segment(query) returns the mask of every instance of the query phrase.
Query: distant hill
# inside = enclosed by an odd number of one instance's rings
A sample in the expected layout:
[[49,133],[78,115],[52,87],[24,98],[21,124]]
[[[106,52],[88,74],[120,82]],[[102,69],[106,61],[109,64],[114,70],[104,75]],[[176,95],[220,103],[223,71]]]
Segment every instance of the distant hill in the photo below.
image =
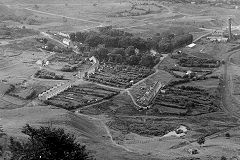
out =
[[0,5],[0,19],[1,21],[6,20],[16,20],[19,18],[15,15],[14,10],[11,9],[6,6],[2,5]]

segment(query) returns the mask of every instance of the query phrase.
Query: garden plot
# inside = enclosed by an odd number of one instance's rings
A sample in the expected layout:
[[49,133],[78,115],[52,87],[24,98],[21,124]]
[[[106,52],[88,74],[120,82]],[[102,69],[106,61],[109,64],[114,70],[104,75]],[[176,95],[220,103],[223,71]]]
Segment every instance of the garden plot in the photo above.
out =
[[45,103],[54,105],[62,108],[69,109],[75,109],[84,106],[102,101],[102,100],[110,98],[119,93],[118,91],[112,89],[104,88],[96,85],[90,84],[92,85],[84,85],[74,86],[55,96],[46,101],[45,102]]
[[78,64],[84,60],[84,58],[79,54],[77,54],[73,52],[68,54],[64,53],[57,53],[49,57],[48,60],[51,62],[66,62],[66,63],[74,65],[74,64]]
[[156,113],[160,114],[164,114],[185,115],[195,115],[208,113],[213,112],[215,112],[219,110],[220,100],[218,95],[217,92],[212,92],[202,89],[196,87],[186,86],[182,86],[180,87],[171,87],[166,89],[164,93],[159,93],[153,103],[153,108]]
[[85,77],[86,80],[103,84],[111,86],[123,88],[127,88],[131,86],[133,84],[152,74],[154,72],[152,69],[144,67],[133,66],[123,65],[115,65],[117,66],[109,64],[105,65],[102,65],[98,70],[98,71],[93,74],[91,74],[87,77]]

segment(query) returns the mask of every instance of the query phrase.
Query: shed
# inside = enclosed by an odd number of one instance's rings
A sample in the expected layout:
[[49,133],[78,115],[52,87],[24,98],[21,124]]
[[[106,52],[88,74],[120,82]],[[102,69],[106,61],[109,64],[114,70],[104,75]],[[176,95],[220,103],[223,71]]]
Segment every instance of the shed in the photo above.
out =
[[71,40],[66,38],[64,38],[63,41],[64,44],[70,46]]
[[192,48],[197,45],[194,43],[189,44],[187,47]]

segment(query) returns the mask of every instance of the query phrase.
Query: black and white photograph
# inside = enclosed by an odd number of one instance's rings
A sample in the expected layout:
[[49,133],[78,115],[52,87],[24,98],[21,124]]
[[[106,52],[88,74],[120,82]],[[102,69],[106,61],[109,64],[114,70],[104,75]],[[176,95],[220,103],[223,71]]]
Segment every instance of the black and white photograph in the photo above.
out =
[[240,160],[240,0],[0,0],[0,160]]

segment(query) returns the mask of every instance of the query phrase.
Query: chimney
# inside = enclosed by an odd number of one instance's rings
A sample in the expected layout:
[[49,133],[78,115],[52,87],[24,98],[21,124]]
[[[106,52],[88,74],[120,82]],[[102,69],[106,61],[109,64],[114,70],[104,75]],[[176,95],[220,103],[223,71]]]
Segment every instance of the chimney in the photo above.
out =
[[229,18],[229,40],[233,39],[232,38],[231,23],[231,20],[233,19]]

